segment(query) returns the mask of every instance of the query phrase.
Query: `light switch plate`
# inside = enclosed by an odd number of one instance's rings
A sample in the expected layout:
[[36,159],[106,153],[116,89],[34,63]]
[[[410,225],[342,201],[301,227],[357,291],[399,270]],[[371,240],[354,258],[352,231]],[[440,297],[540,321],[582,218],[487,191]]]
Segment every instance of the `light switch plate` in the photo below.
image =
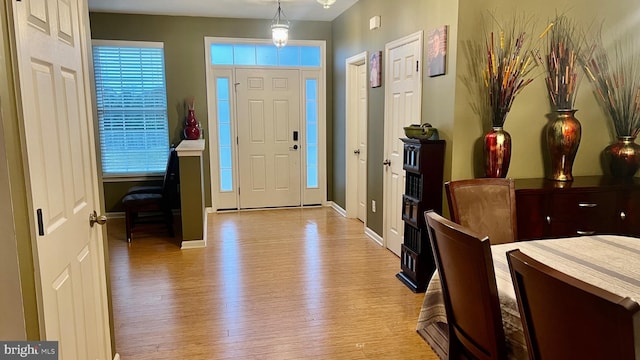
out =
[[380,16],[375,16],[371,18],[370,17],[369,27],[370,25],[370,30],[372,30],[376,29],[380,27],[380,23],[381,19]]

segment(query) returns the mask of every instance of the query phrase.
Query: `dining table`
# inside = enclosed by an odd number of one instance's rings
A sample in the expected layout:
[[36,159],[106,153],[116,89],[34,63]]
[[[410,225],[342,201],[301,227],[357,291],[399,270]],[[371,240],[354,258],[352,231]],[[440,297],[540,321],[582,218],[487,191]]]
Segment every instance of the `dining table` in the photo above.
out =
[[[516,297],[507,260],[506,253],[511,250],[519,249],[525,254],[568,275],[623,297],[628,297],[636,301],[640,300],[640,238],[614,235],[592,235],[565,238],[534,240],[492,245],[491,251],[507,349],[508,359],[528,359],[526,343]],[[428,285],[420,312],[417,327],[418,332],[436,352],[442,358],[446,358],[447,322],[439,276],[436,269]],[[640,313],[636,313],[634,321],[634,339],[638,349],[640,345]]]

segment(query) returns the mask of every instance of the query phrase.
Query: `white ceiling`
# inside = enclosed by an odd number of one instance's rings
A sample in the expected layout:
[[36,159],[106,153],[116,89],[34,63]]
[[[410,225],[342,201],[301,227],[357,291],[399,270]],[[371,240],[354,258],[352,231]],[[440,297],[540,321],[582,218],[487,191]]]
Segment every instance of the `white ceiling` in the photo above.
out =
[[[216,17],[243,18],[273,19],[277,9],[277,0],[89,0],[89,11],[143,14],[188,16]],[[315,0],[281,0],[281,7],[287,19],[292,21],[301,20],[331,21],[359,0],[338,0],[329,9],[325,9]]]

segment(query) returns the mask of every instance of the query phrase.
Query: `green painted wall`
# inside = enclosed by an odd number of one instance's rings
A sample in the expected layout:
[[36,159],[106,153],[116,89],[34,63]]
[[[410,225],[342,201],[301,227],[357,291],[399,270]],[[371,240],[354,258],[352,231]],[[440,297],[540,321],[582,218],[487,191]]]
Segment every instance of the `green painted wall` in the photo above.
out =
[[[638,33],[640,29],[638,4],[632,0],[618,0],[614,6],[604,6],[596,0],[574,1],[562,1],[542,0],[534,2],[515,2],[507,0],[407,0],[400,2],[380,0],[361,0],[333,22],[334,54],[334,101],[332,131],[334,142],[330,152],[334,166],[329,180],[331,199],[341,206],[345,207],[345,59],[363,51],[383,51],[386,43],[419,30],[427,31],[441,25],[450,25],[447,52],[447,75],[429,79],[425,74],[423,81],[422,122],[429,122],[439,129],[441,138],[447,141],[445,164],[445,180],[483,176],[482,137],[490,129],[470,107],[477,99],[477,91],[471,92],[467,86],[470,62],[465,52],[465,42],[482,42],[482,15],[494,10],[497,17],[508,17],[521,12],[538,19],[540,33],[545,28],[548,20],[558,11],[568,11],[571,16],[588,24],[605,20],[605,31],[618,33],[626,31]],[[511,164],[508,176],[514,178],[543,177],[545,173],[545,148],[542,135],[550,111],[543,81],[540,76],[518,96],[506,121],[505,129],[512,134],[513,148]],[[608,121],[596,102],[590,84],[584,79],[576,99],[577,117],[583,125],[582,141],[573,168],[574,176],[603,174],[599,153],[614,139]],[[368,170],[368,204],[375,199],[380,210],[383,203],[384,150],[382,145],[369,147]],[[368,144],[383,144],[384,82],[382,88],[369,89]],[[373,213],[368,209],[368,226],[380,235],[383,231],[383,212]],[[373,31],[368,29],[368,19],[376,15],[381,15],[381,28]]]
[[[457,1],[447,0],[405,0],[398,2],[383,0],[361,0],[335,20],[333,24],[334,51],[335,61],[333,77],[334,86],[333,131],[333,172],[329,178],[331,199],[342,207],[346,207],[345,180],[345,59],[364,51],[383,51],[383,67],[385,44],[421,30],[426,34],[429,30],[442,25],[449,25],[449,43],[455,44],[457,37]],[[384,88],[384,79],[382,87],[369,89],[368,127],[367,202],[376,201],[378,210],[374,214],[368,206],[367,225],[379,235],[383,234],[383,203],[384,119]],[[453,120],[454,92],[456,73],[454,65],[457,54],[455,46],[448,46],[447,75],[431,78],[425,76],[423,80],[422,122],[428,122],[438,128],[442,139],[447,140],[447,159],[451,157],[450,143],[452,138]],[[369,19],[377,15],[381,16],[381,28],[369,31]],[[450,172],[451,161],[447,160],[446,174]],[[423,59],[427,58],[425,45]]]
[[[497,18],[507,19],[515,13],[524,13],[537,19],[536,36],[544,30],[549,19],[555,16],[556,11],[566,11],[568,15],[586,25],[593,23],[598,24],[604,19],[604,32],[611,34],[627,31],[638,33],[640,25],[637,21],[638,11],[637,1],[625,0],[617,1],[615,6],[603,6],[601,2],[593,0],[559,2],[550,0],[542,0],[534,2],[515,3],[504,0],[498,0],[478,2],[473,0],[460,0],[459,27],[459,41],[481,41],[481,14],[487,14],[487,9],[500,9],[496,13]],[[517,97],[507,118],[505,128],[512,136],[513,147],[511,164],[508,176],[514,178],[543,177],[548,168],[545,159],[546,150],[543,133],[550,111],[543,79],[541,75]],[[480,176],[482,167],[479,142],[486,131],[478,115],[472,112],[469,105],[477,95],[468,92],[461,77],[468,74],[469,60],[459,55],[457,65],[459,72],[455,95],[454,136],[455,140],[452,159],[452,178],[457,179]],[[584,78],[577,94],[575,107],[579,110],[576,114],[582,125],[582,139],[573,168],[573,176],[603,174],[600,158],[601,152],[613,139],[606,116],[597,104],[589,82]],[[539,44],[544,50],[544,43]],[[476,162],[469,162],[472,157]]]
[[188,181],[181,181],[180,186],[181,197],[182,237],[182,241],[197,240],[204,240],[203,227],[203,220],[202,180],[201,171],[203,158],[199,156],[180,156],[180,178]]
[[[482,176],[481,138],[488,129],[470,106],[478,94],[469,92],[464,79],[468,74],[469,62],[463,48],[466,41],[481,41],[481,15],[489,9],[498,9],[497,16],[509,16],[522,10],[537,18],[541,29],[558,10],[571,8],[570,14],[586,22],[605,20],[605,28],[616,26],[617,31],[626,27],[637,30],[638,24],[632,20],[637,7],[632,0],[620,0],[615,7],[603,7],[594,0],[571,7],[576,2],[543,0],[533,3],[513,3],[506,0],[478,1],[470,0],[404,0],[402,4],[381,0],[361,0],[331,23],[305,23],[294,27],[293,35],[300,39],[324,39],[328,41],[327,118],[328,199],[345,208],[345,59],[364,51],[383,51],[386,43],[420,30],[427,32],[436,26],[449,25],[447,72],[445,76],[423,79],[422,121],[431,123],[439,129],[441,137],[447,141],[445,180]],[[269,22],[256,20],[145,16],[91,13],[93,38],[165,41],[169,101],[176,108],[169,114],[173,142],[178,142],[181,125],[180,101],[190,93],[198,99],[205,99],[203,36],[231,36],[262,37]],[[545,175],[544,150],[542,134],[549,112],[543,81],[539,78],[519,95],[504,127],[513,137],[512,163],[508,176],[513,178],[540,177]],[[599,160],[600,152],[613,139],[606,118],[597,105],[588,82],[583,81],[576,101],[577,115],[583,126],[583,138],[574,166],[574,176],[602,174]],[[382,146],[370,146],[368,165],[368,203],[375,199],[380,210],[383,205],[383,171],[384,150]],[[383,144],[384,85],[379,88],[369,89],[369,113],[368,144]],[[116,209],[122,192],[127,186],[106,183],[105,188],[107,209]],[[382,234],[382,210],[373,214],[369,208],[368,224],[377,234]],[[205,151],[205,204],[210,207],[209,160]],[[369,17],[381,15],[381,28],[372,31],[368,29]],[[198,100],[197,117],[206,126],[207,120],[203,100]]]
[[[196,116],[204,129],[208,127],[206,100],[204,37],[269,38],[270,20],[210,18],[98,13],[90,13],[92,39],[155,41],[164,42],[169,120],[170,142],[176,145],[181,141],[182,122],[185,116],[183,101],[187,96],[195,96],[196,106]],[[327,67],[329,75],[332,67],[331,22],[303,22],[291,21],[290,39],[311,40],[327,40]],[[122,211],[119,200],[131,183],[105,183],[105,204],[107,211]],[[211,206],[209,152],[205,149],[204,156],[205,206]],[[332,85],[330,76],[327,80],[327,106],[331,109]],[[206,147],[214,146],[205,129]],[[327,148],[331,148],[332,139],[329,132]],[[327,168],[332,169],[331,157]],[[331,116],[329,112],[327,122],[331,122]]]

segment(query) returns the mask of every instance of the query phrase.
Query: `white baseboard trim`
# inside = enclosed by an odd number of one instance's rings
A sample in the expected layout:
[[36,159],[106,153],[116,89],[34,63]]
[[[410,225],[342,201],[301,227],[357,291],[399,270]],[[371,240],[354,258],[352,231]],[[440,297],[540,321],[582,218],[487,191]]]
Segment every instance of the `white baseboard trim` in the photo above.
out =
[[113,360],[120,360],[120,356],[119,353],[116,353],[114,356]]
[[365,229],[365,235],[380,245],[384,247],[384,239],[376,233],[371,229],[367,227]]
[[204,240],[183,240],[181,244],[181,249],[190,249],[205,248],[206,246],[206,240],[202,239]]
[[206,206],[205,211],[207,214],[216,213],[216,210],[212,207],[207,207]]
[[341,216],[346,217],[346,210],[339,206],[339,205],[332,201],[328,201],[326,204],[326,206],[333,208],[336,212],[338,212]]
[[208,237],[208,216],[209,214],[208,209],[210,208],[205,208],[205,211],[203,215],[203,235],[204,247],[208,246],[207,245]]

